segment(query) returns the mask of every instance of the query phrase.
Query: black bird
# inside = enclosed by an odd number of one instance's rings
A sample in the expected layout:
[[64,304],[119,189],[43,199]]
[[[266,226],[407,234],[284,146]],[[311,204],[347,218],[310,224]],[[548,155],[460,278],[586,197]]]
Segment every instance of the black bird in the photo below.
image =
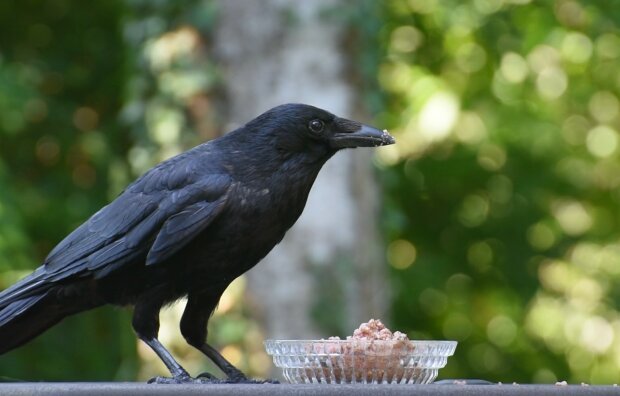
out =
[[188,343],[201,351],[217,365],[233,383],[244,381],[246,376],[206,342],[208,320],[226,287],[237,277],[256,265],[281,239],[302,213],[311,187],[323,164],[340,149],[393,144],[394,140],[388,133],[335,115],[315,107],[301,104],[285,104],[269,110],[235,131],[196,147],[155,166],[127,187],[115,200],[101,209],[59,243],[34,272],[0,293],[0,355],[20,346],[68,316],[106,304],[134,305],[132,324],[137,336],[153,349],[171,372],[173,382],[194,381],[158,340],[159,312],[162,306],[187,296],[187,304],[180,323],[181,332]]

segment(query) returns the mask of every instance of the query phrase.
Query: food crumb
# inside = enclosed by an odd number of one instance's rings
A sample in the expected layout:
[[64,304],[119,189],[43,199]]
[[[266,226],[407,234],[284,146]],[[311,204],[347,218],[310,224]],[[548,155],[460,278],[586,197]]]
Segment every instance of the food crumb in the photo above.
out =
[[566,381],[562,381],[560,382],[556,382],[555,385],[558,386],[566,386],[568,385]]
[[581,386],[589,386],[589,384],[582,382],[581,381]]
[[370,319],[367,323],[363,323],[353,332],[353,336],[348,336],[346,340],[370,340],[393,341],[409,341],[407,335],[399,331],[391,332],[379,319]]

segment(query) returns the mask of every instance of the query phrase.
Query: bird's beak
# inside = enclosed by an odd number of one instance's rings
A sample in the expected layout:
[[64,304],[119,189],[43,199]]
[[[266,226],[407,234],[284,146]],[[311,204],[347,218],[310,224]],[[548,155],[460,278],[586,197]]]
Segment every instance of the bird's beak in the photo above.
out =
[[385,130],[379,130],[370,126],[343,119],[339,119],[340,123],[347,126],[341,131],[334,133],[330,139],[330,143],[331,147],[336,149],[362,147],[374,147],[395,144],[395,139]]

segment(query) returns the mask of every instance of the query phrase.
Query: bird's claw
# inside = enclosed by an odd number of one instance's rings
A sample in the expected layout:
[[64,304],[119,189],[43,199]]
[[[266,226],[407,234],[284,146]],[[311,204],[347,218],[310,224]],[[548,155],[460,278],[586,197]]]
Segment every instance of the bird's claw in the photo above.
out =
[[247,383],[251,380],[240,371],[239,370],[235,370],[230,372],[229,372],[227,376],[227,381],[230,383]]
[[202,379],[214,381],[219,381],[219,378],[208,372],[203,372],[196,377],[196,379]]
[[237,370],[228,374],[227,379],[221,379],[208,372],[204,372],[200,374],[196,377],[196,380],[201,380],[206,382],[215,383],[246,383],[250,381],[241,371]]
[[186,382],[185,380],[180,378],[181,377],[166,377],[158,376],[152,378],[147,381],[148,384],[178,384]]

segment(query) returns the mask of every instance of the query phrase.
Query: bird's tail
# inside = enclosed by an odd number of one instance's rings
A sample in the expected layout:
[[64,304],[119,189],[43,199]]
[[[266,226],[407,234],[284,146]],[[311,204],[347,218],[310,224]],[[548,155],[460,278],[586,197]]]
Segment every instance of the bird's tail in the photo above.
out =
[[12,303],[0,311],[0,355],[24,344],[38,335],[62,319],[52,311],[46,309],[48,299],[50,298],[45,294],[25,298]]
[[63,300],[60,305],[53,283],[45,280],[42,271],[38,270],[0,293],[0,355],[20,346],[29,341],[69,315],[79,312],[85,309],[82,301],[76,300],[72,305]]

